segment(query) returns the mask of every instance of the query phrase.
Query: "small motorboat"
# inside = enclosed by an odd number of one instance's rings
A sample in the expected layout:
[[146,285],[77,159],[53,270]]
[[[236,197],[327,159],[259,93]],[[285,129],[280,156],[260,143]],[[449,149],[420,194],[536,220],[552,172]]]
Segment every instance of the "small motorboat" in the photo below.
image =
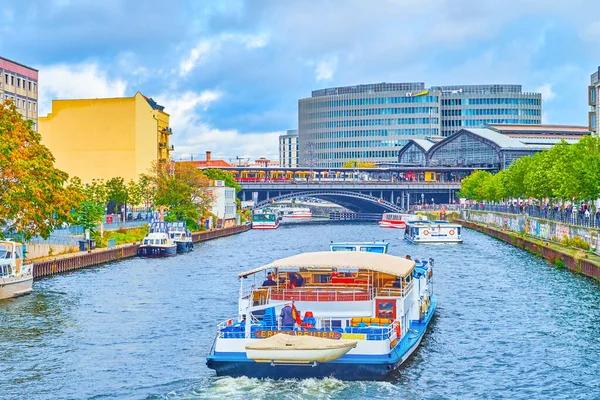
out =
[[245,345],[247,358],[259,362],[307,363],[318,362],[325,362],[335,360],[343,356],[357,346],[358,341],[342,340],[336,340],[311,336],[298,336],[290,334],[279,333],[265,339],[249,343]]
[[260,210],[256,210],[253,214],[252,225],[252,229],[266,230],[269,229],[276,229],[280,226],[280,222],[277,214],[273,212],[268,212]]
[[461,225],[444,221],[418,221],[416,222],[408,222],[405,232],[405,239],[408,241],[416,244],[421,243],[463,243],[461,228]]
[[177,247],[177,253],[185,253],[191,251],[193,248],[193,243],[192,236],[191,232],[187,228],[185,222],[173,222],[168,224],[168,230],[170,238],[174,241]]
[[24,259],[23,244],[8,240],[4,240],[0,242],[0,300],[19,296],[27,294],[32,291],[33,275],[33,264],[25,264]]
[[386,228],[405,229],[408,223],[406,222],[423,220],[427,220],[427,217],[419,215],[412,214],[392,213],[384,213],[381,221],[377,222],[381,227]]
[[163,222],[156,222],[152,224],[149,232],[138,249],[137,254],[138,256],[149,257],[162,257],[173,256],[177,254],[177,245],[169,235],[167,223]]

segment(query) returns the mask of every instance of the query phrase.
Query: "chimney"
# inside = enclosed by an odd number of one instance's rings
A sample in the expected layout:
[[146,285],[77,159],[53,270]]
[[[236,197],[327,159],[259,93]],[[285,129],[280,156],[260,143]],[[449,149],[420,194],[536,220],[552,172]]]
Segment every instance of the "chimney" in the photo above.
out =
[[206,166],[209,166],[211,161],[211,151],[206,151]]

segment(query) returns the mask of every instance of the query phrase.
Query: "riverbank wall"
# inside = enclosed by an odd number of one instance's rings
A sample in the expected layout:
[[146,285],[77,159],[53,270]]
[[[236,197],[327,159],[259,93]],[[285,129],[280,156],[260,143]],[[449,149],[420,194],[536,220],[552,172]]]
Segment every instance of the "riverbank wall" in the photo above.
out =
[[[517,215],[483,211],[463,210],[458,221],[466,228],[473,229],[544,258],[558,267],[565,267],[572,271],[595,279],[600,280],[600,256],[595,252],[598,248],[598,232],[593,229],[563,224],[552,221],[535,218],[524,215]],[[589,244],[590,252],[580,249],[570,248],[556,240],[566,238],[571,239],[579,238]]]
[[[34,262],[33,274],[35,278],[39,278],[67,272],[88,267],[95,266],[136,256],[139,243],[121,245],[115,248],[105,249],[96,249],[90,252],[78,252],[54,257],[38,262]],[[241,225],[228,228],[211,230],[211,231],[196,232],[192,234],[192,238],[195,243],[211,240],[244,232],[250,229],[250,225]]]

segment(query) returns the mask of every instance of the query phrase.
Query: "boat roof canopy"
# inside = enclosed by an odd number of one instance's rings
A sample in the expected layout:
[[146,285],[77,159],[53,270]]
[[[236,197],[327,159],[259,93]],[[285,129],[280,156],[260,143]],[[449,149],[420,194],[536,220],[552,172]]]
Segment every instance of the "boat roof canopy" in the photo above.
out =
[[405,277],[411,274],[415,266],[415,261],[386,254],[367,252],[337,252],[327,251],[323,252],[318,252],[304,253],[281,259],[276,260],[271,263],[237,275],[240,279],[268,269],[283,269],[290,272],[300,271],[300,269],[312,271],[326,271],[350,269],[364,269],[384,273],[395,276]]

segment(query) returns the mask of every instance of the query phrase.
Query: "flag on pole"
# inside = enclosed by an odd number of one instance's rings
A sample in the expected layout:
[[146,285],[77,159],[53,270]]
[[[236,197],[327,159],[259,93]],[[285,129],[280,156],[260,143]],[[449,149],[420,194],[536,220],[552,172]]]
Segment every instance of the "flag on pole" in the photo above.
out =
[[298,326],[302,326],[302,321],[300,313],[296,308],[294,304],[294,302],[292,302],[292,316],[295,320],[298,325]]

